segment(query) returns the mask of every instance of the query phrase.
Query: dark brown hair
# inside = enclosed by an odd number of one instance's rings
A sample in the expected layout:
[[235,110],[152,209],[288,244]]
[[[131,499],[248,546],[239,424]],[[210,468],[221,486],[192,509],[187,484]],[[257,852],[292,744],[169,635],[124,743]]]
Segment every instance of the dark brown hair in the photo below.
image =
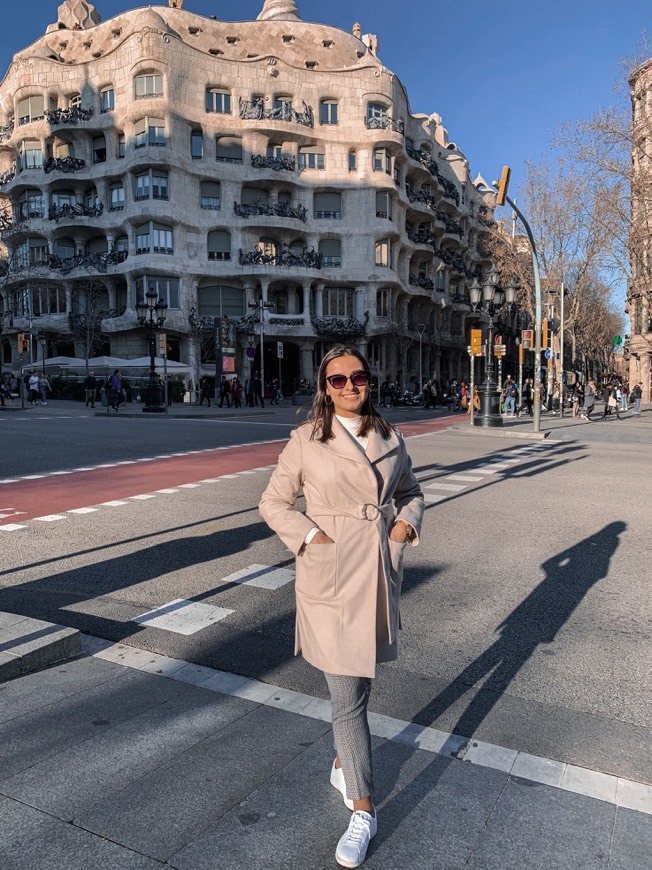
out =
[[[371,374],[368,362],[362,354],[355,347],[339,344],[334,346],[326,353],[321,362],[317,378],[317,387],[308,419],[308,423],[312,424],[312,430],[311,439],[316,439],[323,443],[335,437],[332,430],[334,413],[332,404],[326,390],[326,371],[330,362],[342,356],[351,355],[359,360],[362,368],[368,375],[371,383]],[[365,436],[371,431],[378,431],[384,439],[388,439],[394,430],[393,426],[381,416],[373,404],[371,397],[371,386],[369,386],[367,397],[361,409],[361,423],[358,435]]]

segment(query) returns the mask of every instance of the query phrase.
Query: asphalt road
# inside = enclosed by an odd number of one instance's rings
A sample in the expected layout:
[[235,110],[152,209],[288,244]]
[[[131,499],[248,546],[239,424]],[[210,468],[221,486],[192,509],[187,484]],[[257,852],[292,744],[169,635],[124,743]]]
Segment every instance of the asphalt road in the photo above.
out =
[[[408,551],[400,661],[380,669],[370,707],[380,713],[652,784],[652,601],[648,593],[650,436],[644,419],[620,426],[622,443],[613,443],[617,423],[553,432],[540,450],[529,450],[533,442],[445,430],[410,438],[409,447],[418,477],[430,497],[420,548]],[[105,419],[80,414],[64,420],[39,408],[39,416],[8,415],[0,421],[6,475],[38,474],[198,450],[184,458],[180,477],[178,457],[115,467],[60,476],[59,490],[75,485],[94,511],[62,514],[63,519],[29,519],[20,530],[0,532],[0,608],[82,628],[89,633],[324,697],[323,678],[293,654],[293,584],[270,588],[244,584],[231,576],[257,565],[292,569],[292,557],[261,521],[256,508],[274,460],[250,444],[282,437],[290,431],[292,412],[248,421]],[[137,616],[183,598],[231,612],[192,635],[136,623]],[[142,492],[133,492],[133,474],[147,465],[154,471],[137,479]],[[52,515],[48,492],[41,496],[42,516]],[[95,498],[92,474],[102,481],[101,498]],[[43,484],[38,480],[18,482],[22,490]],[[238,453],[248,459],[223,471]],[[214,471],[207,475],[205,462],[215,455]],[[13,490],[0,484],[0,503]],[[174,465],[174,485],[165,485]]]

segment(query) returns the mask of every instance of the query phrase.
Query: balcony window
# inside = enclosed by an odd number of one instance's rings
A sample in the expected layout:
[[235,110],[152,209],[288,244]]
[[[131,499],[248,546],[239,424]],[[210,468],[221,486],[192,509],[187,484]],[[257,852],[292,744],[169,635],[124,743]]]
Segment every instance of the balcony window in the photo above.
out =
[[36,237],[28,240],[17,246],[14,252],[14,259],[17,267],[24,268],[31,266],[47,265],[49,258],[49,254],[47,242],[44,238]]
[[283,95],[274,96],[273,106],[275,117],[282,120],[290,120],[292,117],[293,104],[292,106],[292,97]]
[[62,259],[72,259],[78,254],[74,240],[70,238],[60,238],[55,243],[55,254]]
[[202,159],[204,155],[204,144],[203,133],[200,131],[191,131],[191,159]]
[[74,147],[71,143],[59,141],[54,145],[54,156],[56,159],[75,158],[75,151]]
[[220,285],[200,287],[198,291],[198,312],[200,316],[216,317],[220,316],[237,318],[246,315],[245,291],[240,288]]
[[373,171],[385,171],[386,173],[391,175],[392,169],[392,165],[391,154],[388,149],[382,148],[378,148],[373,150]]
[[136,279],[135,283],[136,299],[140,300],[144,300],[147,292],[154,291],[161,300],[167,304],[169,309],[180,309],[180,284],[179,279],[171,276],[146,276]]
[[376,317],[389,317],[391,313],[391,291],[388,289],[383,289],[376,292]]
[[341,255],[341,241],[338,239],[324,239],[319,242],[319,252],[322,256],[322,268],[337,268],[341,267],[342,260]]
[[115,106],[115,95],[114,88],[111,86],[101,90],[100,95],[100,105],[101,113],[106,113],[114,110]]
[[135,123],[135,148],[141,148],[147,145],[157,147],[162,147],[166,145],[165,136],[165,123],[162,119],[150,118],[144,118]]
[[445,271],[438,271],[436,274],[436,289],[441,292],[445,292],[446,288],[446,275]]
[[118,159],[123,159],[126,155],[126,138],[124,133],[118,133],[118,142],[117,155]]
[[219,182],[214,182],[202,181],[200,184],[200,205],[202,209],[213,210],[220,210],[221,206],[221,186]]
[[216,88],[206,88],[205,103],[206,112],[210,113],[231,114],[231,95],[229,91]]
[[392,200],[388,191],[376,191],[376,217],[384,219],[392,220]]
[[219,230],[208,232],[207,248],[209,260],[218,261],[230,261],[231,257],[231,236],[227,231]]
[[352,288],[338,287],[326,287],[323,292],[323,312],[325,316],[348,317],[354,315],[354,305],[355,293]]
[[120,183],[111,186],[110,193],[110,210],[113,211],[123,210],[125,205],[125,193],[123,185]]
[[348,159],[348,167],[349,171],[354,171],[357,167],[357,154],[356,150],[349,150]]
[[36,142],[23,142],[22,157],[22,165],[24,169],[42,168],[43,164],[43,154],[41,148],[40,143]]
[[342,196],[340,192],[334,192],[324,191],[315,193],[313,201],[314,211],[314,217],[317,219],[341,219],[342,215]]
[[106,148],[106,140],[104,134],[93,138],[92,148],[93,156],[93,163],[96,164],[106,162],[107,149]]
[[325,153],[320,146],[307,146],[299,148],[299,168],[303,170],[309,169],[320,170],[325,170]]
[[174,253],[173,246],[173,233],[172,228],[155,222],[150,222],[136,227],[136,253],[139,254],[151,252],[170,255]]
[[44,216],[43,196],[40,190],[25,191],[15,209],[15,217],[18,221],[33,218],[39,218]]
[[216,139],[216,161],[237,164],[242,164],[243,160],[242,140],[238,138],[229,136],[221,136]]
[[81,94],[77,92],[70,94],[67,98],[68,104],[68,108],[73,109],[77,109],[81,108]]
[[161,200],[168,200],[168,174],[163,172],[150,170],[136,175],[135,198],[137,201],[144,200],[151,198]]
[[267,148],[267,158],[278,160],[283,156],[282,145],[270,143]]
[[136,77],[134,81],[135,95],[135,99],[143,99],[163,96],[163,76],[159,74],[143,74]]
[[100,204],[100,201],[97,193],[97,189],[93,186],[88,189],[85,193],[83,198],[84,204],[87,209],[99,208]]
[[51,196],[51,203],[54,207],[59,208],[63,206],[74,207],[77,203],[76,193],[70,190],[58,190],[60,191],[53,192]]
[[115,251],[120,252],[127,254],[128,252],[128,236],[120,236],[116,238],[114,247]]
[[261,203],[266,205],[268,204],[269,196],[267,191],[263,188],[248,186],[243,186],[241,193],[241,203],[244,205],[249,205]]
[[18,126],[24,125],[36,120],[44,119],[45,103],[44,97],[39,95],[34,95],[19,101],[17,107]]
[[320,103],[320,125],[338,125],[338,103],[334,100],[322,100]]
[[37,287],[32,289],[32,302],[31,309],[33,317],[52,314],[66,314],[66,293],[64,288],[58,287]]
[[389,239],[384,239],[376,242],[375,245],[375,265],[383,267],[391,267],[391,247]]

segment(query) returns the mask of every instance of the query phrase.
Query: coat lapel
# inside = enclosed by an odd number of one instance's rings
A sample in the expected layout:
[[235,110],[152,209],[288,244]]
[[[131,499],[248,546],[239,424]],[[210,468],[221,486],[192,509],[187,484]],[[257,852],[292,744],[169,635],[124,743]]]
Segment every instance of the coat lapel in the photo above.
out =
[[365,453],[360,446],[338,421],[335,416],[333,419],[333,430],[334,438],[324,443],[316,440],[313,443],[319,447],[356,462],[368,466],[369,462]]
[[384,439],[375,429],[369,435],[369,441],[366,452],[367,458],[372,465],[376,463],[389,453],[398,449],[398,438],[396,434],[392,433],[388,439]]

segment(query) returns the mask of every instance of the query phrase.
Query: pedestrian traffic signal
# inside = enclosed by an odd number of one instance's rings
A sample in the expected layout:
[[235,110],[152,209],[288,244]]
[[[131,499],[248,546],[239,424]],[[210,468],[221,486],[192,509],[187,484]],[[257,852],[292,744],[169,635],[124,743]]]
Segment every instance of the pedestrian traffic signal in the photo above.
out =
[[482,330],[479,328],[472,328],[471,332],[470,353],[475,356],[478,355],[482,355]]
[[534,342],[533,330],[529,329],[525,329],[521,331],[521,345],[523,349],[532,349]]
[[494,182],[494,185],[497,189],[497,195],[496,199],[497,205],[503,206],[505,204],[511,173],[509,166],[503,166],[501,176],[498,182]]
[[22,348],[22,352],[27,354],[30,350],[30,342],[28,338],[23,339]]
[[542,349],[544,350],[549,347],[549,323],[548,319],[544,319],[542,323]]
[[21,354],[29,351],[30,347],[29,334],[19,333],[17,335],[17,345],[18,353]]

